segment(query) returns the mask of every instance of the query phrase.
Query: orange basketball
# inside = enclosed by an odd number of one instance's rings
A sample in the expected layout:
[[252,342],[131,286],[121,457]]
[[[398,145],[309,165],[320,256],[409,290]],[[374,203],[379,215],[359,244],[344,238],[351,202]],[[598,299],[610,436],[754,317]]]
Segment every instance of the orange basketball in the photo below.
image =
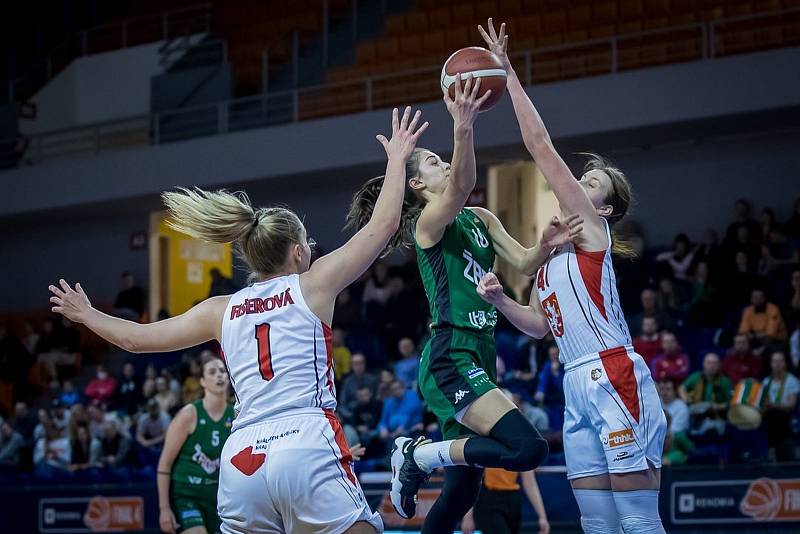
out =
[[481,79],[481,84],[478,95],[483,96],[487,90],[491,89],[492,93],[479,111],[485,111],[492,108],[500,99],[505,91],[507,75],[499,58],[487,49],[479,47],[467,47],[459,50],[452,54],[443,65],[440,81],[443,92],[448,90],[451,97],[455,97],[455,87],[456,75],[460,72],[462,79],[462,90],[465,83],[465,79],[468,74]]

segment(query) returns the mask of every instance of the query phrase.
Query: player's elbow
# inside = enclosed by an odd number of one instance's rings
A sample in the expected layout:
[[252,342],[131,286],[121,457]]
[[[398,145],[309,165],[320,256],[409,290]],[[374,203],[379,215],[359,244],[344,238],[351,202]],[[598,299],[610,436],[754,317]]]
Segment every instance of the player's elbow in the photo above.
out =
[[137,354],[145,352],[140,342],[135,338],[137,337],[131,335],[127,335],[120,339],[117,344],[121,348],[127,352]]

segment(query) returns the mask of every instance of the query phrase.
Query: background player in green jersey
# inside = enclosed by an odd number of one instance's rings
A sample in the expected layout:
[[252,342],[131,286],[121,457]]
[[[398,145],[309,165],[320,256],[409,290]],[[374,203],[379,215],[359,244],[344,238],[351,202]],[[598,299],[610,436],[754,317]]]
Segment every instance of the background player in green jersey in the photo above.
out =
[[[480,80],[467,79],[463,87],[459,74],[454,97],[443,96],[454,122],[454,146],[452,166],[430,150],[416,149],[406,166],[407,187],[401,228],[390,243],[391,248],[414,247],[430,307],[432,335],[422,354],[418,388],[439,421],[446,441],[435,443],[422,439],[396,438],[392,454],[392,504],[401,518],[415,515],[417,490],[435,468],[445,467],[445,481],[442,493],[426,517],[423,533],[450,533],[478,496],[483,467],[499,467],[514,471],[528,471],[538,466],[547,454],[547,443],[506,396],[496,388],[496,354],[493,334],[497,316],[495,308],[478,297],[476,289],[482,276],[493,269],[496,253],[521,271],[532,273],[556,245],[565,242],[580,229],[580,217],[551,223],[541,244],[528,250],[508,235],[496,217],[485,209],[463,207],[475,185],[476,167],[473,140],[473,124],[486,95],[477,99]],[[369,219],[384,178],[379,176],[367,182],[355,196],[348,217],[350,224],[361,227]]]
[[228,374],[222,359],[209,357],[202,362],[203,374],[200,381],[204,391],[204,398],[183,407],[170,424],[158,465],[157,479],[160,514],[159,525],[164,532],[199,534],[220,532],[220,523],[217,512],[217,494],[219,474],[219,460],[223,446],[230,434],[234,414],[232,406],[228,402]]

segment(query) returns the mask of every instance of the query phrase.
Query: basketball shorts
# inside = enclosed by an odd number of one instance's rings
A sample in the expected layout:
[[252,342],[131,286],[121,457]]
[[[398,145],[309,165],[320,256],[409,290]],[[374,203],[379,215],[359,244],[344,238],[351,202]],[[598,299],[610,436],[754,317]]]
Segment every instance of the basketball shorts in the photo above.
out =
[[218,508],[223,533],[316,534],[341,533],[358,521],[367,521],[381,534],[384,528],[379,514],[371,512],[353,470],[352,459],[341,427],[333,412],[310,408],[302,410],[293,410],[289,415],[236,430],[225,443],[221,458],[218,498]]
[[661,467],[662,450],[667,429],[666,420],[655,384],[644,360],[628,346],[587,355],[565,365],[564,388],[566,404],[563,437],[568,479],[572,479],[609,473],[624,473],[648,470],[648,461],[657,468]]
[[475,433],[456,421],[456,415],[470,405],[477,398],[496,387],[496,350],[493,336],[454,328],[436,329],[425,347],[421,357],[419,375],[419,389],[429,408],[438,418],[444,439],[451,439]]
[[217,512],[217,486],[194,486],[186,484],[173,484],[171,490],[171,501],[172,509],[179,527],[178,532],[201,526],[205,528],[211,534],[220,532],[220,524]]

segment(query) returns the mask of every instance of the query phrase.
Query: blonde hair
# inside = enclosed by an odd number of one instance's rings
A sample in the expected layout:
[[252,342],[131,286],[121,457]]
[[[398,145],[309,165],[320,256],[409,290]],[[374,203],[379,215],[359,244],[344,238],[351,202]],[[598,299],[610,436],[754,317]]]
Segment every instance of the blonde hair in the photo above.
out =
[[208,191],[197,188],[190,189],[180,187],[178,191],[162,193],[162,199],[169,212],[168,225],[175,230],[205,242],[214,243],[233,243],[235,252],[246,264],[251,272],[251,278],[265,277],[279,271],[286,261],[290,245],[301,243],[303,225],[298,216],[291,210],[277,207],[265,208],[254,208],[245,192],[230,193],[224,190]]

